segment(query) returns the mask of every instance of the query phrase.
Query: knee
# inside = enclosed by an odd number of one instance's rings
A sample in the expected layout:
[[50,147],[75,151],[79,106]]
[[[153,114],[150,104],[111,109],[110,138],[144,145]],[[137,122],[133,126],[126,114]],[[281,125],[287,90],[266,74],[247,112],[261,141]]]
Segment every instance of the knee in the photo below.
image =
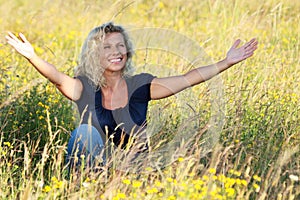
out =
[[100,135],[98,131],[94,126],[86,124],[83,124],[79,125],[76,129],[72,131],[71,136],[72,137],[77,137],[81,135],[85,135],[88,136],[94,134],[98,134]]
[[95,127],[87,124],[81,124],[81,125],[77,127],[74,131],[72,131],[70,140],[69,141],[69,146],[73,146],[75,142],[75,144],[85,145],[92,146],[93,146],[97,145],[102,146],[104,145],[103,140],[100,133],[99,132]]

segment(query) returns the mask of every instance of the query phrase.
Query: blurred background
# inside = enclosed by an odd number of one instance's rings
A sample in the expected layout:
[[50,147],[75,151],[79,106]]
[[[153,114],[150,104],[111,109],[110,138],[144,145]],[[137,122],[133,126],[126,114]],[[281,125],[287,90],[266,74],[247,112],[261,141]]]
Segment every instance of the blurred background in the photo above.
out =
[[[218,83],[222,83],[222,94],[214,97],[208,84],[199,85],[177,95],[163,100],[150,102],[149,120],[157,141],[170,140],[177,134],[190,133],[200,138],[210,132],[205,128],[212,116],[212,97],[218,102],[222,102],[222,126],[217,132],[220,149],[204,158],[197,157],[197,149],[180,159],[179,166],[188,166],[184,157],[197,160],[188,167],[195,175],[179,176],[183,171],[161,177],[158,173],[154,173],[168,190],[160,190],[149,195],[148,188],[160,188],[154,184],[156,179],[141,180],[134,176],[127,175],[130,185],[120,181],[113,188],[114,178],[106,180],[105,184],[99,188],[88,181],[99,192],[81,193],[81,197],[100,196],[108,190],[113,194],[107,198],[133,198],[134,189],[138,190],[137,200],[143,194],[149,198],[169,198],[188,199],[193,197],[199,190],[188,192],[174,182],[191,184],[195,188],[195,183],[186,180],[204,180],[203,176],[213,173],[217,178],[221,175],[247,181],[247,185],[242,190],[236,183],[230,187],[235,193],[231,196],[219,182],[210,191],[219,188],[221,192],[216,192],[222,197],[230,199],[260,198],[295,199],[299,198],[299,165],[300,117],[299,113],[300,79],[300,23],[300,1],[284,0],[249,1],[245,0],[192,0],[188,1],[178,0],[169,1],[165,0],[108,1],[98,0],[50,0],[46,1],[32,0],[16,0],[6,1],[0,0],[0,140],[0,182],[0,197],[10,198],[31,196],[35,198],[42,197],[67,197],[78,195],[72,186],[53,188],[64,180],[63,169],[63,157],[70,130],[74,129],[78,121],[73,104],[65,98],[23,58],[14,51],[6,44],[5,37],[8,31],[15,33],[22,32],[34,46],[37,54],[54,65],[60,70],[72,76],[82,44],[91,29],[109,21],[122,25],[129,30],[150,28],[171,30],[199,46],[209,59],[204,60],[212,63],[224,58],[227,51],[236,39],[240,38],[244,42],[256,37],[259,42],[259,47],[252,58],[235,66],[218,76]],[[157,49],[151,51],[137,50],[134,60],[137,72],[148,72],[160,77],[181,74],[194,67],[185,57]],[[140,181],[144,185],[136,188],[131,184],[133,180]],[[201,139],[191,144],[200,148]],[[51,188],[52,193],[47,192],[46,186]],[[164,179],[170,175],[172,181]],[[218,155],[214,161],[213,155]]]

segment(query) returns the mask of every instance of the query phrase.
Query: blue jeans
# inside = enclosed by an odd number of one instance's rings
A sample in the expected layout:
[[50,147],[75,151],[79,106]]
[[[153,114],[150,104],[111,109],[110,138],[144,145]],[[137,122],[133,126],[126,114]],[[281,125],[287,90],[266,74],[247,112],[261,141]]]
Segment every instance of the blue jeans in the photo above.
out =
[[105,160],[103,149],[104,149],[104,144],[100,134],[95,127],[87,124],[82,124],[72,132],[68,143],[67,150],[67,156],[66,160],[69,165],[69,172],[73,168],[78,169],[82,164],[86,167],[92,167],[96,164],[106,161]]

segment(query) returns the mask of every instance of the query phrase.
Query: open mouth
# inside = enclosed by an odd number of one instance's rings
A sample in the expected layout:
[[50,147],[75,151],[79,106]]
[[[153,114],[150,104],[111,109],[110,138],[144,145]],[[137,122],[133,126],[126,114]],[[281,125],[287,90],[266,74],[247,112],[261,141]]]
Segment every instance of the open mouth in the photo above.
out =
[[118,63],[122,61],[124,59],[121,57],[117,58],[115,58],[108,60],[112,63]]

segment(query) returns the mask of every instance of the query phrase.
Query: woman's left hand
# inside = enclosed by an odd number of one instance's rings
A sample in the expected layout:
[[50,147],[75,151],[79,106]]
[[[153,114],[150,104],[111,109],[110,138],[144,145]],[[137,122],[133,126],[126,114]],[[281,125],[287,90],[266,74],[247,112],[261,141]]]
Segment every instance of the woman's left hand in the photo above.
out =
[[229,50],[227,53],[226,60],[228,65],[230,65],[230,66],[238,63],[252,56],[257,48],[258,41],[254,38],[242,46],[238,48],[239,43],[240,45],[241,40],[239,39],[235,41],[233,45]]

